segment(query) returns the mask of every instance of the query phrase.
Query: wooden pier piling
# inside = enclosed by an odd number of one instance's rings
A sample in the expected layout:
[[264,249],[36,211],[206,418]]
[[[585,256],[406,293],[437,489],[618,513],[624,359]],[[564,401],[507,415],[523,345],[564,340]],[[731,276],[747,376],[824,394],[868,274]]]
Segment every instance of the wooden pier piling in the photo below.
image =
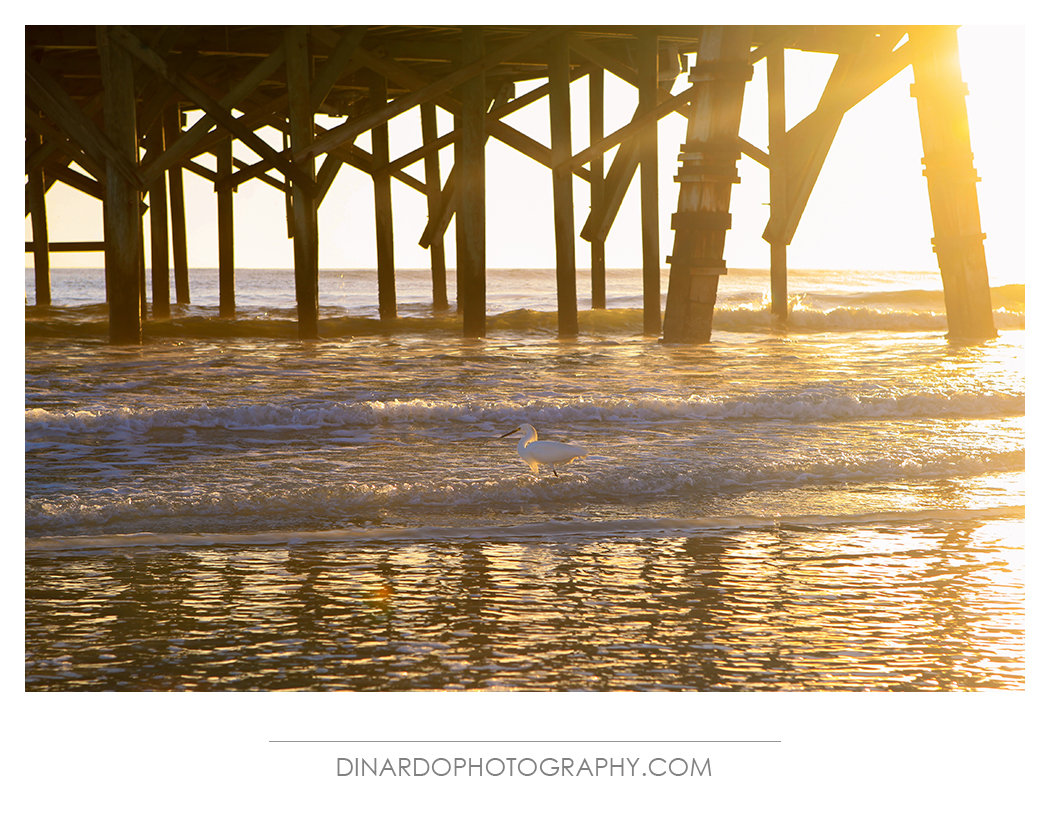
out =
[[917,103],[924,154],[924,175],[927,179],[934,229],[933,248],[937,256],[943,284],[949,337],[962,340],[991,338],[997,335],[993,322],[990,293],[976,188],[978,179],[973,163],[965,99],[967,89],[961,78],[956,29],[951,26],[919,26],[909,32],[921,55],[912,62],[915,80],[911,92]]
[[[168,195],[166,174],[157,174],[149,186],[148,193],[149,203],[152,313],[153,319],[165,319],[170,317],[170,280],[168,226]],[[164,153],[164,140],[163,121],[158,117],[147,132],[144,140],[147,151],[147,161]]]
[[[216,191],[219,287],[219,318],[234,318],[236,313],[235,275],[234,194],[234,188],[227,185],[220,185]],[[224,138],[215,145],[216,171],[217,179],[221,182],[229,179],[233,173],[233,138]]]
[[[383,121],[371,130],[376,243],[378,291],[378,309],[380,318],[387,319],[396,318],[397,314],[394,248],[394,224],[392,204],[391,177],[384,169],[390,162],[388,121]],[[369,96],[370,106],[373,111],[381,111],[387,105],[387,84],[385,76],[374,71],[369,71]]]
[[[488,104],[484,69],[475,73],[462,85],[461,130],[461,149],[457,166],[457,184],[459,200],[456,217],[459,228],[457,234],[457,300],[462,303],[463,334],[468,337],[483,337],[486,333],[486,201],[485,168],[486,116]],[[476,63],[485,57],[485,44],[483,31],[479,27],[471,26],[464,29],[462,41],[462,55],[465,66]]]
[[783,47],[774,47],[766,55],[768,107],[769,181],[770,230],[767,237],[770,247],[770,293],[771,313],[774,325],[779,328],[786,327],[789,315],[787,288],[787,242],[783,237],[787,206],[786,105],[785,94],[785,64]]
[[[27,172],[28,202],[34,239],[33,244],[35,300],[36,306],[50,306],[51,300],[49,243],[46,212],[45,187],[43,167]],[[31,138],[36,146],[42,146],[44,142],[43,138],[34,133]]]
[[[555,169],[553,175],[555,254],[559,336],[574,336],[579,332],[576,285],[575,238],[573,198],[573,178],[571,174],[559,175]],[[569,40],[563,32],[552,39],[550,45],[550,87],[551,162],[554,167],[572,158],[571,133]]]
[[[659,245],[660,222],[659,205],[659,178],[657,121],[642,130],[639,136],[639,163],[643,305],[643,332],[648,335],[659,335],[661,327],[661,293]],[[650,31],[638,37],[638,50],[639,114],[644,115],[654,110],[657,104],[659,55],[657,37]]]
[[288,94],[288,111],[290,146],[293,155],[303,155],[294,165],[299,172],[297,177],[292,179],[292,201],[295,283],[299,332],[300,339],[315,339],[319,337],[318,264],[318,235],[317,212],[313,189],[314,175],[314,157],[309,151],[313,143],[313,127],[314,115],[310,92],[311,79],[306,26],[289,26],[285,34],[285,53]]
[[[446,310],[449,305],[447,294],[447,274],[443,234],[438,234],[429,244],[431,266],[433,307],[438,310]],[[425,178],[428,220],[436,220],[441,212],[441,180],[439,151],[435,150],[424,155]],[[431,102],[421,104],[420,108],[422,141],[424,146],[434,143],[438,137],[436,105]]]
[[[174,165],[168,171],[168,188],[171,222],[171,238],[172,258],[177,304],[189,304],[191,300],[188,267],[187,229],[182,166]],[[166,106],[163,116],[166,145],[171,145],[181,134],[180,112],[176,104]]]
[[109,299],[110,339],[114,344],[141,344],[141,298],[143,294],[140,277],[142,253],[141,238],[140,189],[133,176],[137,161],[138,143],[134,73],[131,57],[125,49],[113,42],[109,26],[99,25],[96,29],[101,68],[105,133],[113,148],[105,153],[105,175],[104,224],[106,248],[106,274]]
[[[599,64],[591,68],[589,75],[589,135],[591,143],[595,144],[603,139],[605,134],[604,77],[605,71]],[[604,236],[598,236],[590,241],[591,265],[591,309],[606,309],[606,280],[605,241]],[[599,152],[589,163],[591,212],[602,209],[604,198],[604,156]]]
[[[678,172],[678,209],[669,219],[674,234],[663,338],[673,343],[708,342],[720,276],[726,273],[725,237],[732,224],[730,196],[741,154],[761,163],[770,173],[770,217],[763,236],[769,243],[773,325],[788,328],[787,250],[845,112],[911,64],[934,229],[933,246],[942,275],[950,337],[966,339],[995,336],[955,26],[141,26],[26,26],[26,214],[31,220],[36,305],[50,303],[50,251],[104,250],[112,343],[141,343],[143,321],[169,317],[173,271],[176,304],[190,303],[184,172],[196,173],[214,184],[219,241],[219,316],[235,318],[234,192],[243,184],[266,184],[286,195],[300,338],[319,337],[319,209],[341,170],[369,174],[375,193],[377,308],[383,319],[397,317],[392,185],[402,182],[426,197],[427,221],[419,243],[430,250],[434,309],[448,307],[444,232],[456,216],[456,300],[468,338],[486,334],[486,210],[516,202],[486,193],[486,143],[491,136],[551,173],[559,335],[578,335],[574,190],[577,178],[589,184],[590,212],[579,235],[590,244],[591,308],[606,308],[605,241],[637,170],[641,204],[643,333],[661,331],[659,231],[669,216],[659,214],[658,120],[675,113],[687,119]],[[836,54],[836,63],[816,110],[787,130],[785,118],[785,48]],[[64,183],[103,202],[103,241],[51,242],[45,197],[55,183]],[[753,64],[767,59],[769,130],[768,152],[739,138],[740,108]],[[606,73],[636,89],[639,103],[629,122],[606,128]],[[547,96],[549,103],[550,147],[517,129],[504,118]],[[570,84],[588,76],[588,145],[573,154]],[[421,147],[391,157],[390,119],[418,110]],[[152,310],[148,310],[143,231],[144,213],[150,214]],[[688,88],[674,96],[672,85],[688,55],[697,54]],[[453,144],[457,159],[443,183],[438,151]],[[454,117],[453,129],[439,133],[437,108]],[[234,157],[234,142],[257,155],[249,162]],[[258,132],[269,125],[280,134],[277,147]],[[371,151],[353,144],[357,136],[371,132]],[[331,128],[318,123],[320,114],[343,119]],[[184,125],[185,113],[200,115],[191,127]],[[519,95],[515,83],[537,83]]]
[[679,157],[682,166],[677,177],[680,188],[678,209],[672,220],[675,237],[672,255],[667,258],[670,265],[666,314],[664,324],[664,341],[677,343],[707,343],[710,339],[719,277],[727,272],[724,257],[725,235],[731,224],[729,208],[732,185],[739,182],[735,165],[741,153],[737,143],[745,86],[753,71],[750,61],[751,29],[747,26],[712,26],[704,28],[698,47],[697,62],[689,78],[695,89],[686,142]]

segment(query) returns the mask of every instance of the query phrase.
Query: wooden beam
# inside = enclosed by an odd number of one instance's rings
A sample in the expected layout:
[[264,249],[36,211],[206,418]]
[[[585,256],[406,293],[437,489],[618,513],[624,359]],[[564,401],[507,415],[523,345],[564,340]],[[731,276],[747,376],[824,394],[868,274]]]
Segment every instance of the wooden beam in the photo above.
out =
[[[361,133],[370,130],[382,121],[387,121],[423,102],[435,101],[451,89],[516,55],[545,42],[567,27],[561,26],[548,26],[506,45],[466,66],[403,96],[391,103],[382,111],[372,112],[331,130],[325,137],[317,141],[307,149],[296,153],[297,160],[307,155],[315,156],[354,138]],[[375,70],[374,64],[367,65]]]
[[[114,37],[127,51],[170,83],[223,127],[295,183],[313,192],[313,179],[301,171],[296,165],[289,161],[235,117],[218,101],[202,90],[194,79],[184,75],[122,26],[113,26]],[[307,96],[303,103],[309,107],[309,89],[306,89]]]
[[346,163],[342,157],[333,151],[326,156],[321,167],[317,172],[317,182],[318,186],[317,205],[320,207],[338,174],[338,172]]
[[60,181],[75,189],[100,201],[104,200],[105,190],[105,174],[102,172],[102,182],[79,173],[67,166],[51,164],[45,168],[45,178],[49,184],[56,180]]
[[[329,155],[337,157],[344,163],[370,175],[386,175],[401,182],[415,190],[425,195],[427,191],[426,183],[401,170],[393,170],[390,161],[381,166],[376,163],[373,153],[351,144],[332,150]],[[315,124],[315,134],[323,134],[328,131],[320,125]]]
[[[381,319],[391,319],[397,317],[392,200],[389,175],[373,171],[373,177],[376,238],[379,315]],[[377,168],[389,163],[389,143],[388,122],[382,121],[371,132],[373,168]],[[371,110],[382,110],[387,103],[387,88],[385,76],[370,71],[369,82],[369,101]]]
[[[657,119],[652,119],[638,135],[639,151],[643,302],[643,333],[649,335],[659,335],[661,328],[659,231],[658,148]],[[645,33],[639,37],[638,59],[639,63],[639,120],[645,121],[648,113],[655,110],[658,91],[658,52],[656,35]]]
[[317,72],[311,85],[311,106],[314,111],[320,110],[325,99],[352,59],[367,31],[367,26],[353,26],[348,28],[339,36],[320,27],[315,26],[310,31],[312,37],[321,39],[332,48],[329,55]]
[[[46,210],[44,173],[41,168],[30,172],[28,186],[30,214],[33,236],[34,282],[35,305],[40,306],[51,306],[49,246]],[[36,136],[38,143],[43,145],[43,137]]]
[[732,185],[737,183],[738,137],[745,86],[754,70],[748,58],[752,37],[751,26],[703,26],[696,63],[688,79],[698,87],[681,159],[678,208],[671,225],[675,232],[664,321],[664,341],[674,343],[708,343],[710,339],[719,276],[727,271],[724,256],[726,233],[731,225],[730,204]]
[[[154,319],[165,319],[170,317],[170,284],[167,186],[165,176],[161,175],[150,184],[148,189],[149,201],[152,299],[152,314]],[[148,130],[145,141],[148,154],[157,155],[163,152],[164,146],[163,122],[158,118]]]
[[571,50],[590,62],[601,67],[631,85],[637,88],[639,84],[638,70],[628,66],[589,41],[582,38],[575,34],[569,34],[569,42]]
[[[499,140],[549,169],[552,165],[550,149],[530,137],[501,121],[499,117],[490,114],[487,119],[486,128],[488,135]],[[405,87],[422,91],[434,85],[426,78],[389,59],[381,58],[370,52],[360,51],[357,58],[372,69],[385,74],[390,79]],[[461,103],[445,92],[428,99],[457,117],[461,114]],[[585,180],[589,180],[588,172],[578,168],[573,172]]]
[[[217,209],[218,255],[219,275],[219,318],[233,319],[236,313],[235,230],[233,188],[226,187],[216,193]],[[231,175],[233,171],[233,141],[231,137],[227,137],[216,146],[216,173],[219,178]]]
[[[218,181],[216,185],[226,185],[235,187],[256,178],[283,190],[285,186],[284,182],[269,177],[268,172],[272,167],[264,161],[249,165],[237,159],[235,162],[240,169],[229,178]],[[329,154],[342,162],[370,175],[379,172],[385,172],[385,168],[375,168],[371,153],[353,144],[345,144],[341,147],[333,149]],[[401,170],[388,170],[390,177],[403,183],[421,193],[426,194],[426,183]],[[317,199],[323,199],[331,182],[330,177],[322,182],[322,175],[334,174],[338,163],[333,162],[326,171],[324,165],[318,176]],[[330,131],[315,122],[314,127],[315,134],[324,135]],[[284,121],[275,121],[272,126],[283,132],[288,129]]]
[[[452,218],[456,211],[458,199],[458,195],[456,183],[458,160],[450,170],[440,194],[440,199],[436,212],[428,215],[428,222],[418,244],[425,249],[431,247],[435,240],[440,240],[447,230]],[[459,157],[462,140],[457,140],[455,156]]]
[[[104,241],[70,241],[66,242],[49,242],[47,246],[49,252],[80,252],[105,251],[106,247]],[[35,252],[35,242],[31,241],[26,241],[25,246],[25,252]]]
[[[60,131],[41,118],[37,113],[26,106],[25,113],[25,124],[46,140],[42,147],[49,143],[72,161],[78,164],[90,173],[98,180],[103,179],[104,173],[98,164]],[[49,152],[44,150],[34,152],[34,157],[27,161],[27,171],[34,171],[44,166]]]
[[[243,114],[239,119],[247,126],[256,128],[271,125],[285,131],[284,118],[288,104],[287,93],[266,104]],[[232,187],[236,187],[254,178],[262,178],[271,170],[277,169],[265,161],[250,164],[240,163],[241,169],[223,183]],[[204,136],[191,152],[193,156],[199,156],[214,151],[214,145],[226,137],[226,131],[220,128],[215,128]],[[184,157],[179,163],[188,168],[188,162]],[[290,149],[282,150],[282,155],[290,156]],[[281,119],[274,119],[280,115]]]
[[[595,64],[591,69],[589,80],[589,137],[592,144],[600,142],[604,136],[604,68]],[[604,239],[600,237],[590,242],[591,264],[591,309],[606,309],[606,278],[605,245]],[[599,211],[603,208],[604,192],[604,154],[598,153],[590,161],[590,173],[591,179],[590,190],[591,212]]]
[[[634,68],[628,66],[592,43],[572,34],[570,38],[572,50],[593,63],[598,64],[627,83],[637,88],[640,86],[640,72]],[[668,89],[660,88],[657,93],[656,102],[662,105],[672,98]],[[676,106],[672,110],[688,117],[688,109]],[[656,36],[656,32],[650,31],[651,36]]]
[[[213,117],[205,114],[179,137],[163,154],[142,171],[148,179],[182,163],[209,133],[216,123]],[[255,90],[261,82],[268,78],[283,64],[285,57],[284,45],[282,41],[273,52],[264,58],[217,103],[224,109],[233,110]],[[253,121],[253,117],[247,113],[239,120],[248,127]],[[212,135],[217,139],[222,135],[216,132]]]
[[961,74],[957,34],[954,26],[916,26],[909,29],[909,42],[914,44],[916,55],[913,63],[914,77],[911,93],[916,100],[923,148],[924,175],[927,180],[934,234],[932,242],[942,277],[949,338],[956,340],[981,341],[996,337],[991,301],[987,267],[976,186],[979,180],[974,165],[965,98],[968,91]]
[[137,167],[137,163],[123,153],[112,142],[69,96],[53,78],[42,69],[31,57],[26,55],[26,94],[35,105],[46,114],[85,152],[96,167],[106,166],[122,174],[138,190],[145,190],[145,181]]
[[649,107],[643,112],[638,114],[626,125],[622,127],[555,167],[555,172],[563,176],[576,168],[591,161],[594,156],[602,154],[645,131],[670,113],[685,109],[690,103],[694,92],[694,88],[688,88],[653,107]]
[[788,210],[780,234],[775,237],[768,223],[762,236],[768,241],[775,238],[790,244],[842,119],[847,111],[906,67],[911,61],[913,46],[907,43],[894,51],[892,42],[874,38],[862,43],[856,50],[839,56],[817,108],[788,131],[785,148],[788,166],[787,190]]
[[[170,211],[172,256],[177,304],[187,304],[191,303],[188,270],[188,257],[187,228],[182,166],[176,165],[168,170],[168,180]],[[171,104],[163,113],[163,126],[165,130],[165,145],[171,145],[181,132],[180,112],[177,104]]]
[[592,210],[587,219],[581,232],[581,237],[589,241],[601,240],[605,241],[638,165],[640,153],[640,147],[636,139],[631,138],[620,144],[604,181],[604,196],[599,210]]
[[738,138],[737,144],[742,154],[746,155],[768,169],[770,166],[770,157],[766,152],[742,138]]
[[110,342],[117,344],[141,344],[141,322],[140,301],[143,294],[140,276],[142,254],[139,210],[140,194],[127,173],[120,170],[117,165],[129,165],[134,169],[137,160],[138,140],[135,113],[134,73],[130,56],[110,40],[110,27],[98,24],[96,31],[102,73],[106,137],[114,150],[106,152],[106,195],[104,209],[107,293],[109,302]]
[[[443,233],[430,242],[433,303],[434,308],[443,310],[448,308],[447,287],[447,276]],[[426,152],[424,159],[428,220],[434,219],[438,213],[441,201],[441,188],[440,157],[437,150]],[[420,106],[422,139],[425,147],[437,140],[437,129],[436,106],[432,103],[424,103]]]
[[[488,129],[505,117],[548,95],[550,83],[546,83],[520,96],[493,107],[486,116]],[[390,165],[391,169],[398,169],[406,167],[451,144],[459,137],[460,131],[457,127],[430,142],[426,142],[420,147],[392,161]],[[581,66],[572,70],[571,82],[586,75],[591,68]]]
[[[457,262],[458,302],[463,312],[463,337],[484,337],[486,333],[486,170],[485,159],[487,96],[484,70],[473,72],[462,88],[462,131],[458,169]],[[483,64],[484,44],[483,30],[475,25],[463,28],[463,60],[470,65]]]
[[[574,336],[578,334],[578,317],[576,291],[575,239],[572,176],[560,176],[552,170],[556,261],[556,271],[559,336]],[[569,43],[567,34],[560,34],[552,39],[549,47],[550,73],[550,116],[552,165],[556,166],[572,157],[569,70]]]
[[[435,237],[442,237],[456,212],[458,204],[457,181],[459,174],[457,161],[450,170],[435,216],[428,216],[428,223],[419,242],[423,248],[431,247]],[[505,102],[511,90],[510,85],[506,83],[501,85],[493,102],[493,107],[499,106]],[[485,129],[485,135],[486,145],[489,136],[488,129],[493,122],[486,116]],[[457,127],[455,131],[462,136],[462,129]],[[456,143],[458,156],[458,149],[461,145],[461,140]]]
[[791,47],[798,38],[803,26],[778,26],[778,31],[771,39],[767,40],[751,50],[749,56],[750,64],[755,65],[770,54],[783,53],[784,49]]
[[766,55],[768,114],[770,223],[771,227],[770,254],[770,289],[771,313],[774,324],[781,327],[786,325],[788,318],[786,242],[781,239],[787,212],[786,104],[785,97],[785,69],[784,48],[768,50]]
[[[313,140],[314,127],[310,91],[310,60],[305,26],[291,26],[286,29],[285,40],[287,57],[286,64],[289,101],[289,129],[292,154],[303,156],[293,180],[292,197],[296,291],[299,334],[300,339],[313,339],[319,336],[318,269],[318,237],[316,204],[314,200],[314,154],[308,150]],[[308,184],[302,184],[294,180],[304,176]]]

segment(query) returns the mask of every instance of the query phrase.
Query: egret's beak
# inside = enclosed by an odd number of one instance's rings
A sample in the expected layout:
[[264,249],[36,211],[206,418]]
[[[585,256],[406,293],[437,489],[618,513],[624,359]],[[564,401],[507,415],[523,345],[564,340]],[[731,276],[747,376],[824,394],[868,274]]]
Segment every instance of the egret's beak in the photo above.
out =
[[504,438],[510,435],[519,431],[520,431],[520,427],[518,427],[502,435],[500,435],[500,439]]

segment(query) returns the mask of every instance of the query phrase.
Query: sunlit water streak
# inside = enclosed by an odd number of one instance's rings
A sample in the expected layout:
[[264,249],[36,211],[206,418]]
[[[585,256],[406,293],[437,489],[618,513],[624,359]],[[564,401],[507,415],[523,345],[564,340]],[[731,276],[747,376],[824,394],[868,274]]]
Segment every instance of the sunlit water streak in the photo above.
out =
[[[56,308],[26,310],[26,689],[301,689],[518,688],[555,689],[977,689],[1024,687],[1024,287],[996,290],[999,339],[972,347],[948,344],[933,282],[917,275],[811,274],[814,293],[797,296],[789,335],[770,332],[760,276],[727,275],[712,344],[692,349],[641,337],[637,271],[610,277],[610,312],[583,312],[579,340],[558,339],[550,272],[490,274],[490,337],[462,340],[454,316],[428,309],[425,276],[405,276],[401,320],[383,323],[374,318],[374,276],[330,272],[322,280],[324,341],[294,341],[294,300],[287,271],[238,274],[244,291],[237,322],[216,321],[205,283],[171,322],[147,325],[148,344],[140,349],[108,348],[96,273],[56,273]],[[586,460],[534,478],[501,434],[524,421],[536,425],[542,438],[577,442],[593,452]]]

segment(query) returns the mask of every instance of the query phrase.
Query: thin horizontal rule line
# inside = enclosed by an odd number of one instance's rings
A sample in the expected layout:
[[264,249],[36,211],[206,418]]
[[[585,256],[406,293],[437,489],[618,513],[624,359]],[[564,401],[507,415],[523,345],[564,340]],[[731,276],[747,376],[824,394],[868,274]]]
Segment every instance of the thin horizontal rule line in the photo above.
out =
[[781,740],[622,740],[615,739],[607,740],[539,740],[535,739],[521,740],[495,740],[487,739],[465,740],[305,740],[282,740],[276,739],[268,742],[273,743],[334,743],[357,744],[689,744],[712,743],[781,743]]

